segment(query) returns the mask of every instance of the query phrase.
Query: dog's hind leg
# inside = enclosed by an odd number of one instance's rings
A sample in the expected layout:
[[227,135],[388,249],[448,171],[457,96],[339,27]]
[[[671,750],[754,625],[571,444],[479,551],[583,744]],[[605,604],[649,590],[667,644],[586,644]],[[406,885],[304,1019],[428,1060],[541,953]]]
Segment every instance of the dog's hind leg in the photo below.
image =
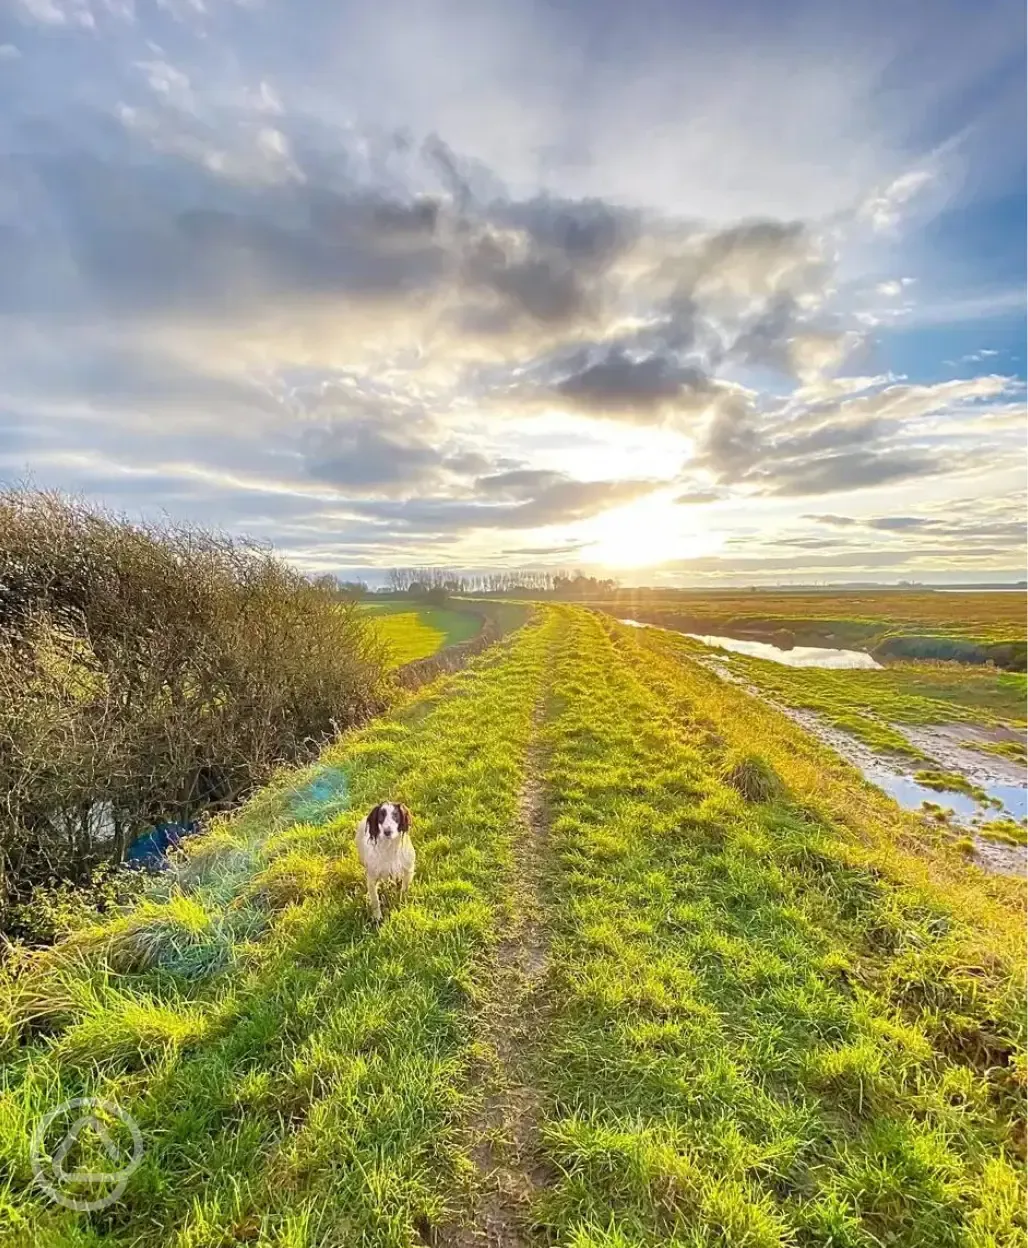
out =
[[400,886],[400,893],[401,899],[405,897],[413,879],[414,871],[414,867],[412,866],[405,870],[401,877]]

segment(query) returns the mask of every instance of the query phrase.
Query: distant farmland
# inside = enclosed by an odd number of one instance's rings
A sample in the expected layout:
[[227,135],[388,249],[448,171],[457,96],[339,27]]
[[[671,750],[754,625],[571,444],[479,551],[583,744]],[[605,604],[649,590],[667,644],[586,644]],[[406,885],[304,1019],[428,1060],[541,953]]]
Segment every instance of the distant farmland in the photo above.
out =
[[791,592],[770,590],[713,592],[624,590],[605,598],[589,600],[589,604],[613,613],[688,632],[770,640],[783,639],[792,644],[863,649],[883,658],[931,658],[975,662],[995,662],[997,666],[1025,670],[1027,594],[1020,592],[928,592],[923,590]]
[[483,617],[468,608],[440,608],[421,603],[413,605],[406,602],[362,603],[373,620],[376,632],[386,645],[388,653],[388,666],[394,668],[432,655],[444,647],[459,644],[472,638],[482,629]]

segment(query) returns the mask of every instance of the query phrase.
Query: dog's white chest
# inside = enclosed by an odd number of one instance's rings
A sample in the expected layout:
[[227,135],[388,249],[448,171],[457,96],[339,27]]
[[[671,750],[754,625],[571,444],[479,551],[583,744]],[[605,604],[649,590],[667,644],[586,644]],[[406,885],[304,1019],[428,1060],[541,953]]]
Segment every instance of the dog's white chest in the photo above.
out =
[[409,838],[405,836],[388,837],[381,835],[373,839],[368,834],[366,822],[362,822],[357,833],[357,847],[359,857],[369,877],[379,879],[394,878],[398,879],[410,873],[415,859],[415,852]]

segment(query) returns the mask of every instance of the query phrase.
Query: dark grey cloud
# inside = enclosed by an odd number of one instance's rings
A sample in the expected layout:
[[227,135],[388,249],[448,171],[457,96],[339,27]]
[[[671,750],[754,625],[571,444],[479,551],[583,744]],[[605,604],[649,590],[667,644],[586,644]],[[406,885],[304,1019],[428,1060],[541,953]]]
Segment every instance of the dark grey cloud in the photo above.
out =
[[541,492],[561,484],[567,480],[566,475],[550,470],[524,469],[516,469],[479,477],[474,484],[479,494],[502,499],[523,499],[535,497]]
[[[894,386],[860,398],[817,406],[793,415],[788,402],[758,407],[753,397],[740,391],[719,393],[697,440],[695,466],[709,470],[721,487],[745,484],[766,495],[803,497],[859,490],[955,471],[970,462],[968,455],[942,455],[909,435],[904,419],[936,411],[950,401],[962,401],[964,395],[942,387],[918,387],[900,396],[904,413],[887,415],[896,399]],[[844,528],[849,520],[837,516],[822,522]],[[977,383],[961,383],[966,391]],[[903,528],[902,517],[894,525]]]
[[765,451],[757,414],[743,396],[731,396],[713,410],[698,442],[696,464],[711,470],[721,483],[730,483],[745,479],[753,468],[760,462]]
[[576,202],[571,202],[550,196],[538,196],[531,200],[498,205],[497,218],[501,223],[525,230],[539,246],[566,257],[572,262],[603,270],[639,238],[642,228],[641,213],[593,198]]
[[589,288],[569,257],[545,252],[523,239],[510,240],[498,232],[486,229],[471,243],[462,259],[461,274],[470,304],[461,313],[461,323],[466,330],[472,328],[476,317],[479,331],[499,333],[512,331],[523,318],[556,329],[593,316]]
[[[933,560],[952,567],[955,552],[949,547],[925,547],[882,551],[876,548],[857,550],[838,549],[821,554],[802,553],[780,556],[768,549],[752,556],[705,556],[661,565],[666,569],[687,572],[762,574],[780,572],[804,572],[811,569],[866,569],[871,573],[887,568],[917,567],[920,561]],[[982,563],[994,557],[1009,557],[1009,550],[996,549],[974,551],[973,561]]]
[[901,516],[873,518],[867,522],[867,527],[877,530],[903,532],[922,529],[931,527],[933,523],[930,519],[923,517]]
[[556,393],[577,407],[605,414],[627,410],[644,411],[667,406],[688,389],[694,394],[710,394],[713,388],[708,377],[698,368],[679,364],[669,357],[655,354],[636,358],[620,347],[612,347],[596,359],[579,356],[575,368],[553,386]]
[[835,527],[900,534],[911,533],[927,533],[933,538],[948,539],[961,543],[1002,540],[1019,546],[1024,544],[1026,536],[1025,524],[1022,519],[1001,520],[972,511],[967,514],[947,517],[898,515],[858,518],[829,514],[805,514],[800,518]]
[[486,456],[476,451],[460,451],[445,457],[443,461],[445,467],[455,474],[467,476],[480,476],[498,468],[512,467],[515,462],[508,459],[493,461]]
[[304,441],[304,459],[309,475],[345,491],[368,492],[409,492],[436,483],[446,458],[426,440],[380,430],[367,423],[340,421],[329,428],[310,433]]
[[804,514],[800,519],[810,520],[818,523],[835,527],[850,527],[858,525],[860,522],[856,518],[827,513],[822,514]]
[[789,339],[797,332],[801,319],[799,306],[794,295],[787,292],[774,298],[755,320],[736,338],[730,349],[731,355],[742,363],[772,368],[782,372],[790,372]]
[[811,429],[796,433],[791,432],[787,426],[777,437],[771,445],[771,453],[790,457],[809,456],[852,446],[866,446],[879,440],[891,427],[874,416],[862,419],[842,419],[824,422]]
[[816,495],[855,490],[933,475],[945,470],[946,465],[930,454],[914,452],[895,452],[854,451],[780,463],[752,475],[763,484],[767,493],[782,496]]

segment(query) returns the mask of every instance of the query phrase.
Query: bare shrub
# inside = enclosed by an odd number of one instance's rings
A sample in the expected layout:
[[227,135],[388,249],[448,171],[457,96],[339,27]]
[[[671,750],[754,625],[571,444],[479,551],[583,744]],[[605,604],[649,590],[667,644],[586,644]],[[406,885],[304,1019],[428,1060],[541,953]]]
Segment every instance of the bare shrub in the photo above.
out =
[[133,837],[160,820],[190,821],[206,811],[230,808],[280,765],[310,758],[325,741],[380,709],[386,696],[381,648],[360,609],[341,600],[333,582],[310,580],[255,544],[188,527],[136,525],[57,494],[17,489],[0,493],[0,929],[5,905],[41,882],[84,879],[100,861],[120,862]]

